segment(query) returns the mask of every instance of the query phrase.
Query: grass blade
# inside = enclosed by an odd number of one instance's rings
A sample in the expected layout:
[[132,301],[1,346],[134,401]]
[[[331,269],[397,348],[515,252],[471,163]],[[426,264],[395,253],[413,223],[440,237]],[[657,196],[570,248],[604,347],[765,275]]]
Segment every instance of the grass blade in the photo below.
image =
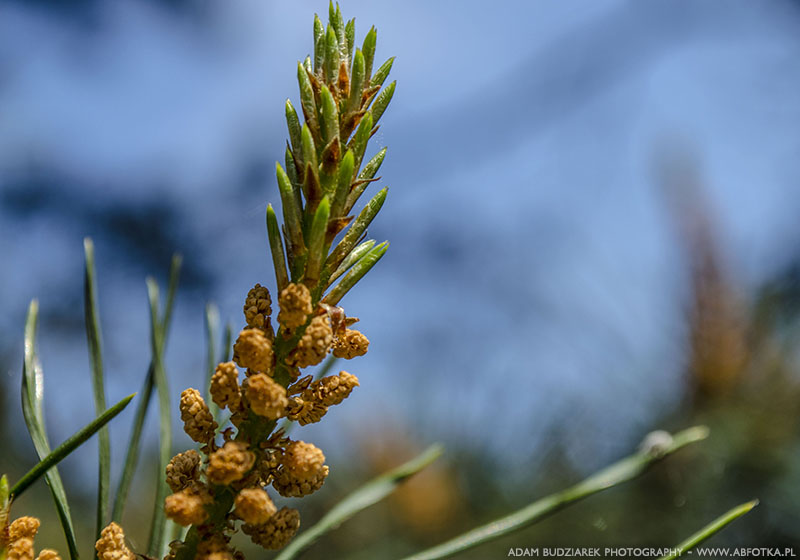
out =
[[389,495],[403,482],[430,464],[442,454],[443,448],[437,444],[430,447],[419,456],[404,464],[384,474],[377,477],[358,489],[334,506],[321,520],[304,532],[299,535],[284,548],[274,560],[290,560],[296,557],[326,532],[336,528],[342,523],[360,511],[380,501]]
[[172,439],[169,392],[166,374],[163,363],[164,333],[162,323],[159,319],[159,290],[156,281],[151,278],[147,278],[147,286],[151,320],[151,342],[154,382],[159,404],[159,459],[157,472],[156,493],[148,547],[148,556],[162,557],[162,550],[165,546],[165,530],[166,522],[163,503],[167,493],[167,485],[163,474],[171,457]]
[[691,443],[705,439],[708,435],[708,429],[704,427],[694,427],[675,434],[667,445],[655,452],[651,450],[643,450],[613,464],[571,487],[541,499],[513,513],[472,530],[444,543],[406,558],[405,560],[431,560],[445,558],[495,539],[512,532],[528,526],[561,509],[572,503],[639,476],[649,465]]
[[10,494],[15,497],[19,497],[23,492],[50,469],[64,459],[73,451],[106,425],[111,420],[123,411],[136,394],[126,397],[110,408],[105,411],[91,422],[70,437],[45,457],[18,481],[11,490]]
[[[112,520],[118,523],[121,522],[133,478],[138,462],[141,439],[144,423],[148,412],[155,381],[155,368],[151,360],[140,395],[122,473],[117,489],[115,502],[112,512]],[[169,285],[164,314],[161,324],[163,335],[163,343],[166,344],[166,338],[171,320],[172,312],[180,274],[181,258],[177,255],[172,258],[169,280]]]
[[759,504],[758,500],[754,500],[738,506],[730,510],[707,525],[684,541],[676,547],[675,553],[662,557],[661,560],[672,560],[680,557],[706,540],[720,531],[732,522],[750,511]]
[[[50,449],[46,433],[42,408],[43,392],[43,375],[35,353],[35,341],[38,310],[38,302],[34,299],[30,304],[25,326],[23,374],[22,385],[22,406],[24,419],[38,456],[42,460],[50,454]],[[46,481],[50,489],[61,524],[63,528],[72,560],[79,560],[79,555],[70,510],[62,481],[56,467],[45,473]]]
[[[87,236],[84,240],[85,262],[84,287],[84,301],[85,321],[92,377],[95,406],[95,413],[99,415],[107,408],[106,404],[100,321],[97,301],[96,278],[94,255],[94,246],[92,240]],[[105,526],[109,511],[110,461],[110,440],[108,427],[101,429],[98,435],[98,481],[96,523],[96,539],[100,538],[100,533]]]
[[144,422],[148,411],[154,385],[154,367],[150,364],[142,389],[139,393],[140,397],[136,411],[122,473],[117,489],[115,501],[112,510],[112,521],[121,523],[124,510],[138,461],[141,438]]

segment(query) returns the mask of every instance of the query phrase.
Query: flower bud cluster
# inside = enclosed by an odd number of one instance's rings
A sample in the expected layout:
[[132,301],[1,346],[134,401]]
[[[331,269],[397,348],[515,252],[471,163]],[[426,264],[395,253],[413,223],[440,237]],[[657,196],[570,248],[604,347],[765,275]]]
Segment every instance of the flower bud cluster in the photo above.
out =
[[13,521],[6,527],[0,527],[0,550],[5,549],[5,559],[10,560],[61,560],[59,554],[51,549],[42,549],[39,554],[35,556],[34,540],[41,524],[38,518],[24,516]]

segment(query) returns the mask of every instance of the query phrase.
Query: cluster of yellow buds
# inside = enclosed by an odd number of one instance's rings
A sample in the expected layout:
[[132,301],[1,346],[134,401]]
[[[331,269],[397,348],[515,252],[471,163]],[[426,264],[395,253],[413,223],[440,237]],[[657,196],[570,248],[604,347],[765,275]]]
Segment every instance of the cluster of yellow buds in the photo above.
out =
[[[164,505],[167,516],[180,525],[195,526],[202,542],[217,542],[208,553],[232,559],[236,553],[229,543],[236,520],[242,521],[241,530],[264,548],[282,548],[299,528],[299,513],[291,508],[277,509],[266,490],[269,485],[283,497],[304,497],[314,492],[322,486],[329,472],[323,452],[311,443],[293,441],[274,428],[278,419],[287,418],[303,425],[320,420],[330,407],[341,403],[359,383],[357,377],[345,371],[313,381],[311,374],[298,379],[300,368],[319,364],[326,355],[343,346],[359,349],[346,354],[347,358],[363,355],[369,342],[364,335],[345,326],[354,322],[331,320],[330,310],[319,306],[316,314],[307,310],[313,310],[310,291],[302,284],[291,283],[281,292],[277,334],[271,327],[271,298],[268,290],[257,284],[248,294],[244,307],[246,325],[234,344],[234,361],[219,363],[211,379],[210,392],[213,402],[222,410],[227,409],[238,432],[224,431],[217,442],[217,425],[207,404],[197,389],[186,389],[181,396],[180,407],[185,433],[202,445],[201,452],[190,450],[176,455],[166,468],[167,483],[173,493],[167,497]],[[285,340],[295,339],[295,346],[285,354],[291,376],[286,387],[275,379],[276,355],[272,348],[277,336]],[[231,503],[220,519],[212,519],[213,505],[226,501]],[[180,552],[180,543],[175,543],[172,550]],[[245,372],[240,384],[240,368]],[[296,331],[304,327],[299,337]]]
[[4,556],[8,560],[60,560],[60,556],[56,551],[49,549],[44,549],[36,556],[34,549],[34,540],[40,526],[40,520],[34,517],[24,516],[0,527],[0,556]]
[[[355,217],[350,214],[362,193],[375,179],[385,155],[385,147],[367,161],[366,148],[394,92],[395,83],[382,88],[394,60],[390,59],[373,72],[376,36],[374,27],[367,33],[361,49],[354,48],[355,20],[345,23],[338,6],[330,5],[328,27],[314,16],[314,53],[297,66],[304,125],[289,100],[285,105],[289,134],[284,168],[277,164],[277,179],[282,202],[284,223],[281,228],[271,204],[267,209],[267,228],[277,288],[275,301],[267,288],[257,283],[247,294],[243,308],[245,325],[233,344],[233,360],[218,364],[210,380],[209,395],[221,412],[228,411],[231,426],[219,425],[200,391],[189,388],[181,394],[180,409],[185,431],[201,447],[176,455],[166,469],[167,482],[172,492],[164,504],[166,516],[182,526],[192,526],[183,542],[171,542],[169,557],[178,560],[206,559],[232,560],[241,554],[230,545],[232,534],[240,528],[255,543],[271,550],[283,547],[300,527],[300,515],[294,508],[277,509],[266,489],[271,486],[281,497],[305,497],[321,488],[329,473],[323,452],[311,443],[291,440],[277,423],[294,421],[302,425],[320,421],[332,406],[342,403],[359,384],[357,377],[345,371],[316,379],[313,374],[303,375],[303,369],[319,365],[326,359],[351,359],[366,354],[370,340],[352,326],[358,319],[348,318],[338,302],[379,261],[389,244],[364,239],[367,228],[385,201],[387,189],[380,190]],[[274,301],[279,309],[273,325]]]

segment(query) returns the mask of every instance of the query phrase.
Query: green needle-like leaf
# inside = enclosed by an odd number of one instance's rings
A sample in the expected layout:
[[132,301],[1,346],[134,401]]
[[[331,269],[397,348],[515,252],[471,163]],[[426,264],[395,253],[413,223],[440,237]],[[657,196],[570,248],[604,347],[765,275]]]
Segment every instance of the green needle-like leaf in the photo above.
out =
[[704,527],[676,547],[676,553],[664,556],[659,560],[673,560],[681,557],[689,551],[720,531],[733,521],[746,514],[759,504],[758,500],[754,500],[733,508]]
[[365,82],[365,62],[363,54],[360,49],[356,49],[355,55],[353,61],[351,74],[350,93],[347,102],[347,112],[355,112],[360,108],[363,86]]
[[340,51],[340,58],[344,58],[346,55],[347,48],[345,24],[343,18],[340,8],[337,1],[336,5],[335,16],[331,23],[336,33],[336,36]]
[[313,64],[310,56],[307,56],[303,61],[303,66],[309,74],[313,73]]
[[[36,355],[35,348],[36,327],[38,312],[38,302],[34,299],[30,304],[25,326],[25,333],[22,390],[22,407],[24,419],[39,459],[44,460],[51,452],[46,432],[42,406],[43,394],[43,374]],[[53,467],[45,475],[67,542],[71,559],[78,560],[79,556],[71,514],[63,484],[57,469]]]
[[342,261],[360,241],[367,228],[380,210],[386,198],[389,189],[385,187],[372,198],[362,210],[354,222],[347,231],[341,240],[331,253],[326,262],[326,269],[331,272],[340,265]]
[[394,93],[396,85],[396,81],[394,81],[390,84],[379,93],[375,99],[372,106],[371,111],[373,119],[373,125],[377,124],[382,115],[390,102]]
[[[301,130],[301,139],[303,160],[307,168],[311,166],[313,173],[318,174],[318,163],[316,147],[312,132],[306,122]],[[308,199],[310,193],[306,192],[306,198]],[[319,182],[318,177],[316,182]]]
[[325,258],[325,241],[330,213],[330,205],[327,195],[319,204],[312,221],[308,239],[308,257],[304,279],[307,284],[314,285],[318,279],[320,274],[321,268]]
[[333,96],[327,86],[323,84],[321,89],[320,96],[321,107],[322,111],[321,130],[324,144],[326,145],[339,136],[339,118],[337,106]]
[[342,279],[322,300],[329,305],[337,305],[344,295],[376,264],[380,260],[387,250],[389,245],[387,240],[372,249],[353,266]]
[[[307,72],[304,66],[298,62],[297,74],[300,92],[301,106],[304,116],[306,124],[315,132],[319,132],[319,126],[317,116],[317,111],[313,88]],[[304,155],[304,162],[308,162]]]
[[136,394],[132,394],[126,397],[100,415],[80,430],[71,436],[41,460],[12,487],[10,494],[17,499],[23,492],[41,477],[101,429],[124,409]]
[[[84,239],[85,261],[84,288],[84,300],[85,322],[89,352],[96,414],[101,414],[107,407],[105,394],[100,321],[97,302],[95,264],[94,259],[94,248],[92,240],[88,237]],[[98,436],[99,465],[96,519],[96,534],[94,538],[98,539],[107,522],[109,509],[110,465],[110,442],[108,428],[102,428]]]
[[653,463],[687,445],[705,439],[708,435],[708,429],[704,427],[694,427],[675,434],[671,439],[670,443],[656,453],[651,450],[643,450],[617,462],[571,487],[541,499],[513,513],[472,530],[446,542],[422,552],[409,556],[404,560],[433,560],[448,557],[495,539],[535,523],[570,504],[639,476]]
[[335,271],[331,275],[328,279],[328,287],[337,279],[348,270],[373,248],[375,244],[375,240],[367,240],[359,245],[351,251]]
[[353,49],[355,41],[355,18],[349,20],[345,26],[346,53],[347,59],[352,59]]
[[359,124],[353,137],[350,142],[349,148],[353,151],[355,158],[355,169],[359,168],[363,158],[371,133],[373,126],[373,119],[371,114],[368,110],[364,115]]
[[364,56],[365,66],[365,82],[369,83],[371,77],[377,40],[377,31],[373,25],[365,37],[362,46],[362,51]]
[[373,86],[378,86],[382,85],[385,80],[388,76],[392,67],[395,57],[391,57],[376,71],[374,76],[371,78],[370,85]]
[[318,15],[315,13],[313,26],[314,44],[314,72],[319,73],[324,65],[325,42],[325,29]]
[[345,154],[340,163],[336,188],[331,209],[331,218],[337,218],[343,215],[342,211],[346,202],[354,172],[354,168],[355,164],[353,152],[349,149]]
[[[297,113],[290,100],[287,98],[285,106],[285,114],[292,152],[296,162],[302,155],[301,138],[301,127]],[[299,165],[298,168],[302,168],[302,161],[298,161]]]
[[336,32],[332,25],[328,24],[325,41],[325,55],[324,76],[327,83],[335,83],[338,77],[338,72],[340,60],[340,53],[339,44]]
[[[118,523],[122,522],[122,517],[139,457],[139,452],[145,419],[148,412],[155,381],[155,367],[152,359],[143,386],[135,415],[122,473],[117,489],[112,515],[112,520]],[[181,258],[176,254],[172,260],[169,277],[169,286],[164,315],[161,321],[162,342],[166,345],[166,339],[169,328],[180,276]]]
[[302,201],[302,182],[299,180],[296,161],[290,147],[287,145],[285,152],[285,170],[292,186],[292,191],[294,195],[294,202],[299,214],[302,215],[303,202]]
[[[297,251],[301,251],[304,246],[301,221],[301,215],[300,211],[295,204],[295,198],[291,181],[283,169],[280,164],[276,163],[276,172],[280,196],[282,202],[284,222],[286,225],[292,247]],[[302,129],[308,131],[307,126]]]
[[374,479],[358,489],[338,503],[318,522],[307,530],[299,535],[284,548],[275,560],[290,560],[297,558],[299,554],[313,544],[319,537],[336,528],[357,513],[379,502],[391,494],[406,480],[426,467],[438,458],[443,453],[443,448],[438,444],[430,447],[417,457],[406,463]]
[[359,175],[359,180],[369,181],[373,179],[380,168],[384,160],[387,149],[385,146],[372,158],[367,162]]
[[269,242],[276,279],[276,285],[279,293],[288,285],[289,281],[284,250],[276,215],[270,203],[267,208],[266,219]]
[[384,161],[387,149],[383,148],[366,164],[359,175],[357,180],[354,184],[348,196],[343,210],[343,214],[348,214],[366,189],[373,180],[377,172]]

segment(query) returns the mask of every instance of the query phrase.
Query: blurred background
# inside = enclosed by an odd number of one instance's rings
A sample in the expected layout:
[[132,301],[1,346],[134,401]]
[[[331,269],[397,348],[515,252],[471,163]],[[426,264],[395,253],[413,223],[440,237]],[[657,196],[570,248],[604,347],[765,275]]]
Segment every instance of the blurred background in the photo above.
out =
[[[611,0],[383,3],[349,0],[341,4],[345,18],[356,17],[357,45],[373,23],[378,29],[378,60],[397,55],[392,75],[399,87],[373,145],[390,147],[381,172],[390,196],[369,237],[392,241],[388,255],[342,303],[372,341],[369,355],[342,366],[361,378],[361,387],[322,422],[294,434],[323,448],[333,471],[324,488],[301,505],[305,527],[357,484],[411,457],[433,441],[445,442],[448,455],[389,500],[349,522],[310,552],[308,558],[392,558],[431,545],[570,483],[631,452],[648,431],[707,423],[712,439],[670,458],[641,479],[581,503],[530,529],[464,554],[463,558],[506,557],[509,546],[671,546],[728,508],[757,496],[762,506],[712,541],[720,545],[800,546],[800,219],[800,1]],[[165,281],[172,252],[182,253],[185,265],[166,357],[175,412],[176,452],[189,446],[176,421],[180,390],[202,384],[205,368],[203,309],[212,300],[237,331],[245,292],[256,282],[274,286],[264,221],[266,203],[280,204],[273,169],[285,146],[283,103],[288,95],[298,107],[295,62],[311,51],[313,13],[326,14],[326,2],[98,0],[1,0],[0,16],[0,399],[1,470],[17,478],[36,461],[19,406],[24,316],[31,298],[41,301],[39,348],[45,373],[46,413],[51,441],[58,443],[94,417],[82,309],[82,237],[95,239],[109,403],[140,389],[149,361],[146,275]],[[60,466],[88,555],[94,519],[96,440]],[[134,546],[146,540],[157,428],[152,417],[126,530]],[[46,523],[37,545],[67,549],[43,482],[16,504],[14,513],[39,515]],[[134,411],[132,406],[111,424],[114,473],[118,475]]]

